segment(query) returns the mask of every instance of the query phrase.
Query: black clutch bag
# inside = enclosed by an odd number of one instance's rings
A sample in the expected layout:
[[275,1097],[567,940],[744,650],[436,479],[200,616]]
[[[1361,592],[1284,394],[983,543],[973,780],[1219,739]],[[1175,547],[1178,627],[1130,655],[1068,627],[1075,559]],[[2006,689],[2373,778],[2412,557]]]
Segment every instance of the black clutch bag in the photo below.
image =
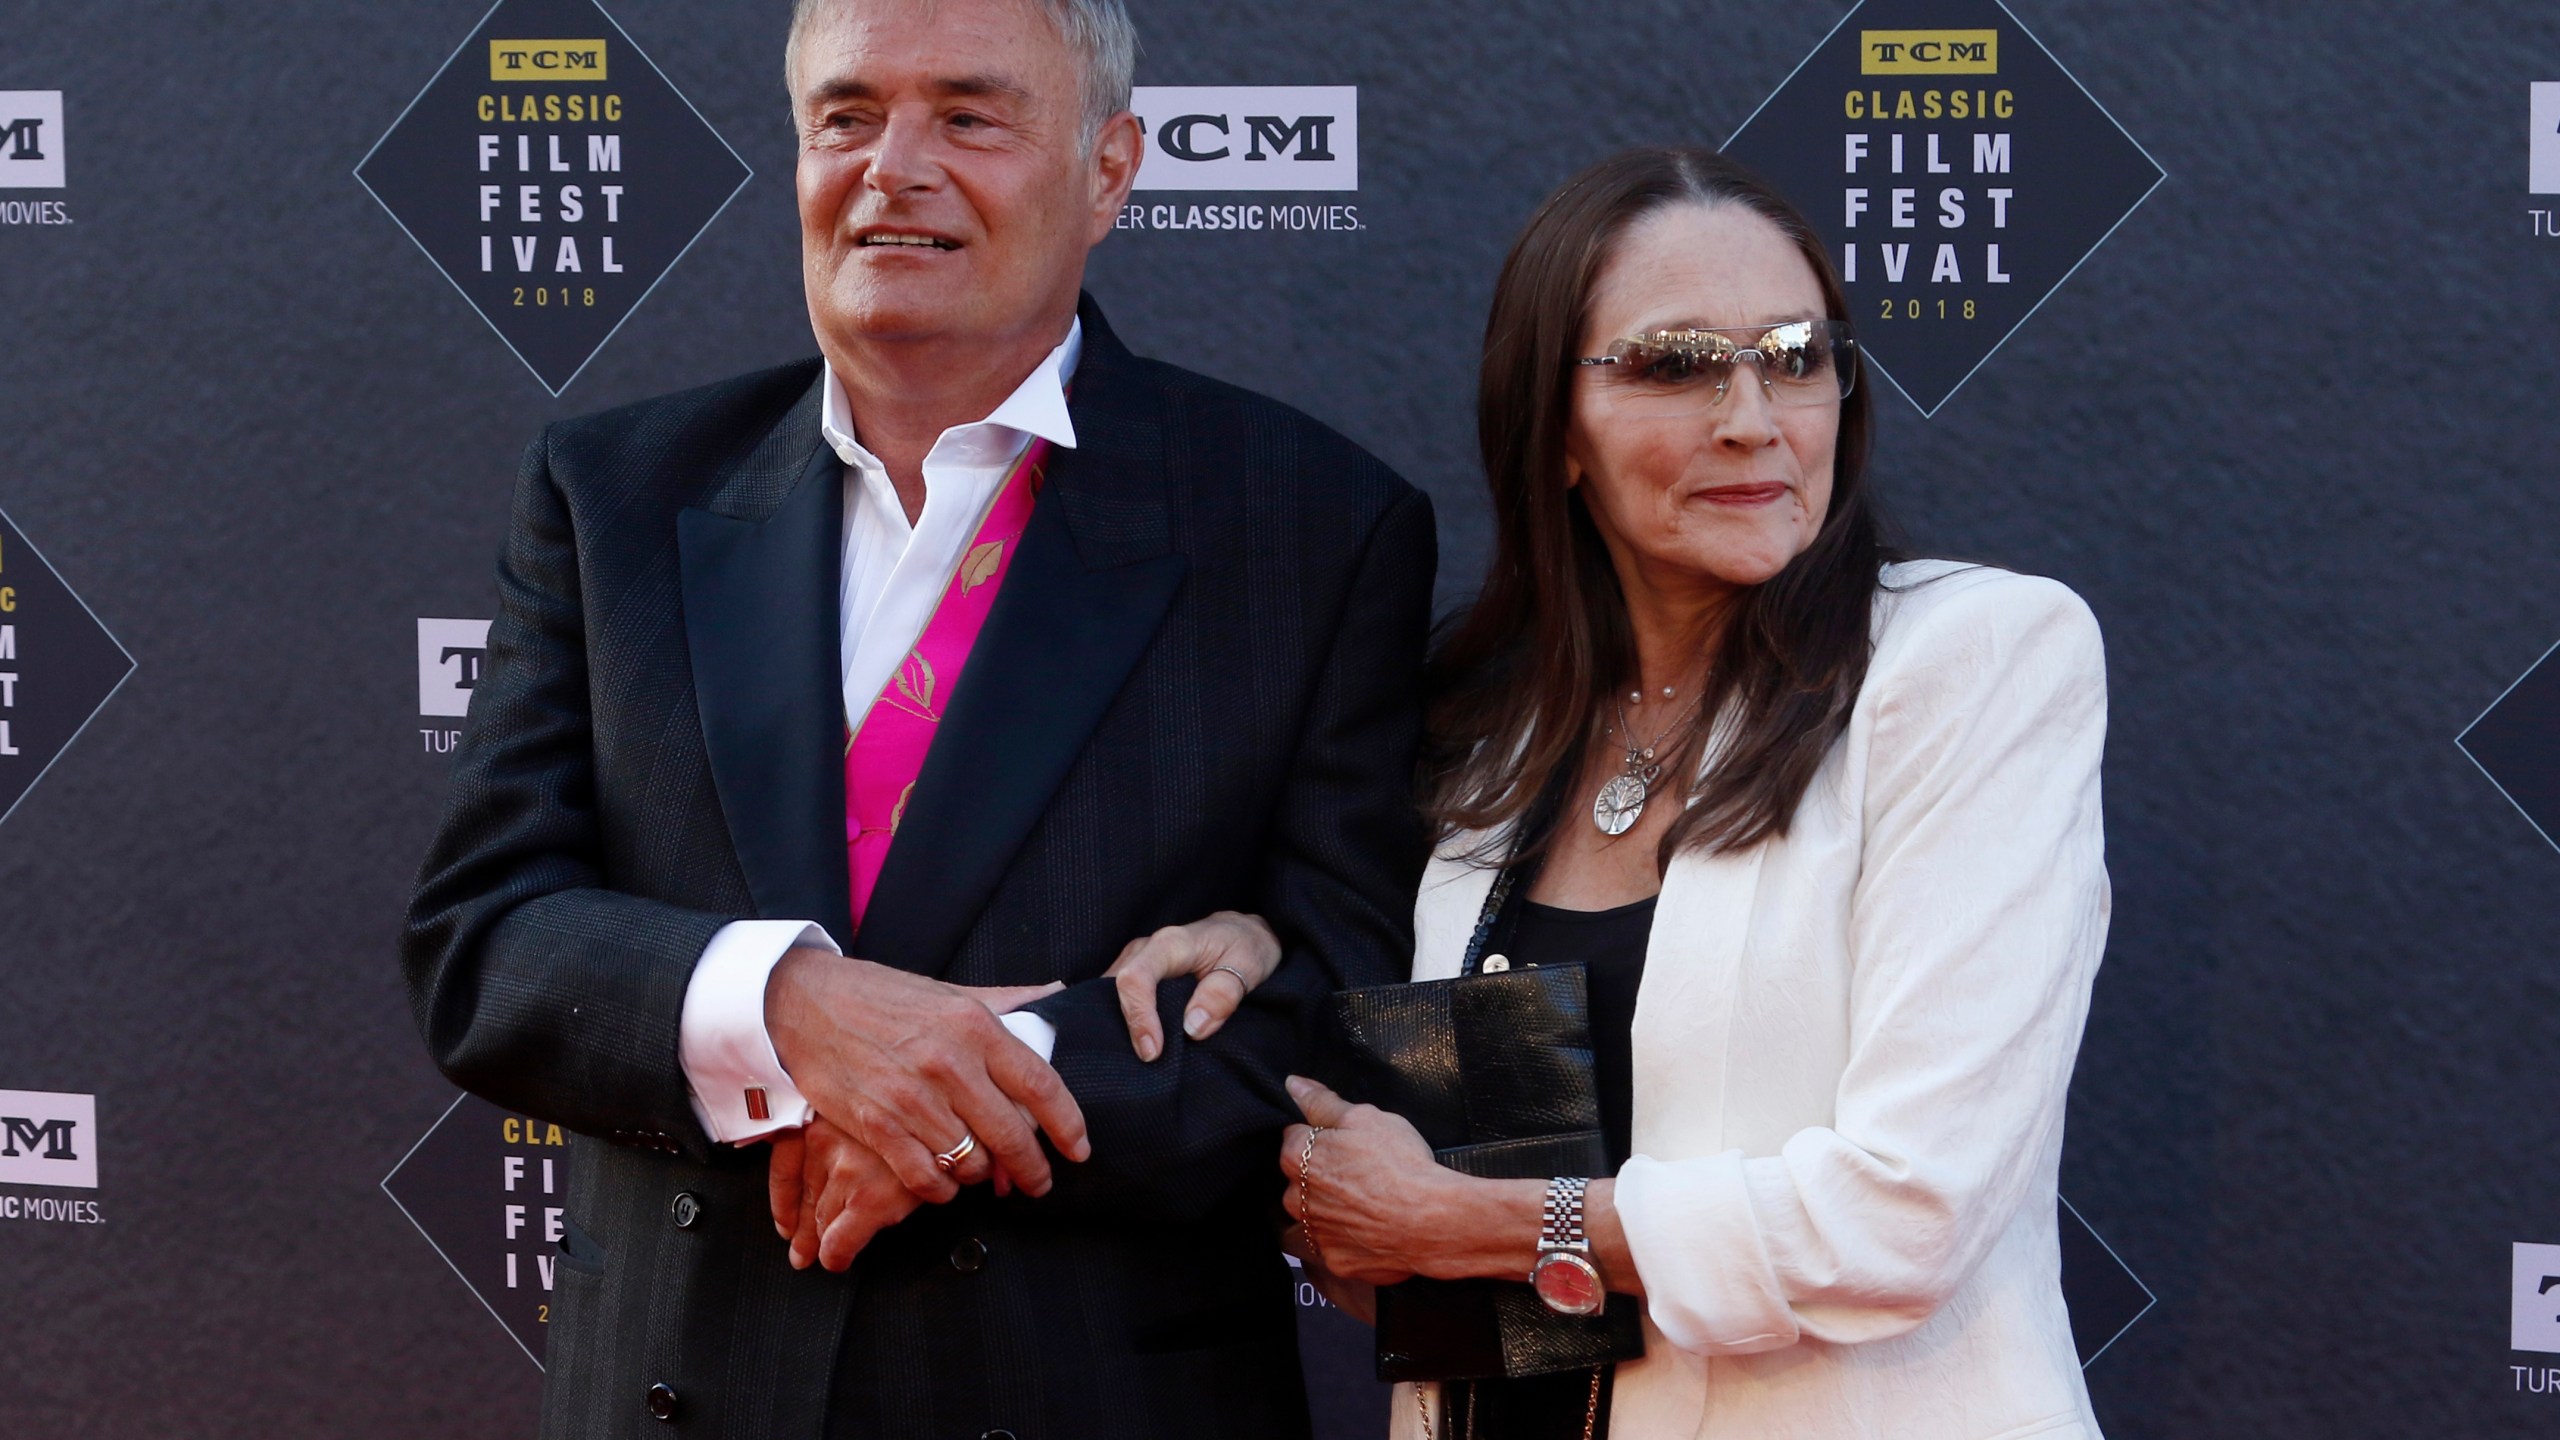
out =
[[[1345,1098],[1402,1115],[1424,1136],[1441,1164],[1484,1179],[1541,1179],[1609,1174],[1592,1051],[1586,970],[1579,963],[1480,973],[1479,955],[1511,888],[1508,874],[1493,889],[1458,978],[1341,991],[1330,999],[1319,1076]],[[1607,1365],[1643,1355],[1639,1301],[1612,1293],[1599,1314],[1577,1317],[1550,1311],[1526,1282],[1483,1279],[1444,1281],[1418,1277],[1377,1291],[1377,1374],[1388,1381],[1513,1378]]]

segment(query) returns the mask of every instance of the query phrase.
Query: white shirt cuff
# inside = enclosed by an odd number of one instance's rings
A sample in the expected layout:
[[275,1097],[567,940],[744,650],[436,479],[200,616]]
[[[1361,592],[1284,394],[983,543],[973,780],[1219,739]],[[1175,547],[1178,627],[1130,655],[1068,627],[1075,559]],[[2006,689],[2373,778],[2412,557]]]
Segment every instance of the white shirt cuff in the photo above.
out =
[[1057,1034],[1055,1026],[1036,1014],[1017,1010],[999,1016],[1000,1023],[1044,1062],[1051,1061]]
[[718,930],[698,961],[687,988],[680,1018],[680,1058],[695,1114],[714,1142],[741,1144],[807,1125],[814,1113],[780,1062],[765,1024],[765,994],[772,970],[789,950],[803,946],[842,952],[821,926],[795,921],[735,921]]

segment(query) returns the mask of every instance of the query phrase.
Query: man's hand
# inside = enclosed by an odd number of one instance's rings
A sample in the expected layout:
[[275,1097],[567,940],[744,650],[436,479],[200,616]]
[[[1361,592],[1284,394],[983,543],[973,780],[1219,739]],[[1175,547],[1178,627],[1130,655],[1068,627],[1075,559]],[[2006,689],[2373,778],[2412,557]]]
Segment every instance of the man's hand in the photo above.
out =
[[905,1219],[922,1203],[873,1151],[828,1121],[818,1118],[802,1130],[778,1136],[773,1140],[769,1174],[770,1202],[778,1230],[789,1243],[792,1267],[804,1270],[813,1262],[834,1273],[847,1269],[857,1254],[881,1231]]
[[[871,1152],[916,1199],[940,1204],[1002,1170],[1026,1194],[1044,1195],[1055,1183],[1036,1131],[1045,1131],[1061,1154],[1078,1163],[1091,1154],[1081,1111],[1054,1070],[1002,1027],[991,1004],[1019,1002],[1012,991],[971,990],[809,947],[792,950],[774,969],[766,994],[766,1025],[785,1069],[817,1113]],[[978,1146],[945,1174],[933,1157],[960,1145],[970,1135]],[[1018,999],[1045,993],[1046,987],[1026,987]]]
[[[769,1158],[769,1201],[778,1232],[791,1245],[794,1268],[805,1268],[814,1261],[840,1271],[881,1230],[901,1221],[924,1201],[906,1188],[872,1150],[822,1118],[803,1131],[786,1132],[773,1138]],[[1000,1015],[1063,987],[1055,983],[1036,987],[953,987]],[[992,1179],[999,1196],[1011,1190],[1010,1176],[999,1166]]]

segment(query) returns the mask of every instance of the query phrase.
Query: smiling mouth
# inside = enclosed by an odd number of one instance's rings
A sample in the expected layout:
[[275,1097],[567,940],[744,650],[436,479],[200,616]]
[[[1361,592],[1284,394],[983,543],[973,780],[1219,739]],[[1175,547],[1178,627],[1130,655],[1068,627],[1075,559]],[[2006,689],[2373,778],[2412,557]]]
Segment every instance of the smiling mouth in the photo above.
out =
[[957,242],[931,236],[915,234],[876,233],[858,237],[857,246],[867,248],[900,248],[954,251],[961,248]]

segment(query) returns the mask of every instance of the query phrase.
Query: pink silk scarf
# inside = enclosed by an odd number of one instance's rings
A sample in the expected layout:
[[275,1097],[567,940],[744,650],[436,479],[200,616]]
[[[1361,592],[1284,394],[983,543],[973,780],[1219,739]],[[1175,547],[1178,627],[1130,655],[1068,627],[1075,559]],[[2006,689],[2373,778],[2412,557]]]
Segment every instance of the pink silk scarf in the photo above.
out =
[[1012,563],[1044,476],[1048,442],[1036,436],[1000,487],[941,600],[912,649],[869,708],[859,729],[848,736],[844,762],[851,917],[858,931],[946,707]]

